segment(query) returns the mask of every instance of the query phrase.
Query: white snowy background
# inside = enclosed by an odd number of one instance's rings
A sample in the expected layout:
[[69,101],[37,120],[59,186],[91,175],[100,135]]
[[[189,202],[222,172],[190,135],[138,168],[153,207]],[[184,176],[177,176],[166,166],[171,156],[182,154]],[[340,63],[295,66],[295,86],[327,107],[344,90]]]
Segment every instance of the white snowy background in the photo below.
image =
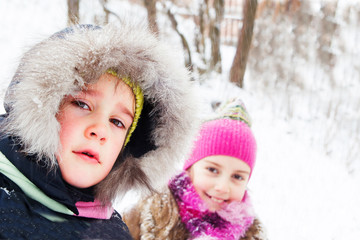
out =
[[[359,20],[353,20],[350,27],[347,22],[341,22],[343,31],[343,39],[352,54],[346,56],[336,63],[335,80],[344,84],[332,86],[325,81],[317,82],[313,77],[320,75],[314,62],[294,66],[297,71],[301,71],[304,84],[323,85],[308,92],[297,89],[284,89],[281,84],[276,86],[253,81],[251,71],[246,73],[244,90],[224,81],[232,62],[235,49],[231,47],[222,47],[222,53],[224,74],[218,75],[211,75],[204,78],[199,86],[199,94],[208,106],[213,102],[220,101],[232,96],[242,96],[253,120],[253,128],[258,144],[257,164],[249,186],[257,214],[266,227],[270,240],[311,240],[315,239],[326,240],[360,240],[360,179],[359,138],[360,106],[359,101],[360,89],[358,69],[354,69],[354,61],[360,62],[359,33]],[[16,68],[21,54],[35,43],[66,27],[67,15],[66,0],[0,0],[0,84],[2,96]],[[123,1],[110,1],[109,6],[120,15],[126,12],[127,17],[140,17],[145,15],[143,10],[133,9]],[[97,0],[82,1],[80,11],[82,23],[94,21],[91,17],[98,8]],[[337,105],[337,111],[341,114],[318,114],[322,112],[328,112],[332,109],[326,102]],[[283,59],[283,64],[291,64],[288,59]],[[284,46],[284,51],[291,50],[291,46]],[[265,59],[253,59],[252,61],[265,61]],[[271,78],[271,73],[265,73]]]

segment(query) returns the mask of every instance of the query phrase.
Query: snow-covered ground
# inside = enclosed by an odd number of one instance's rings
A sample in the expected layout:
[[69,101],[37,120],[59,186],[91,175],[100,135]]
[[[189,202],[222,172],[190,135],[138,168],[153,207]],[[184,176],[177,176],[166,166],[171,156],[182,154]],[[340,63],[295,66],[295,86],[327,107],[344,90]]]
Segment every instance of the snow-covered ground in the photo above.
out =
[[[350,173],[343,160],[332,157],[316,144],[312,145],[308,136],[316,135],[319,129],[307,119],[296,118],[292,119],[280,118],[274,112],[273,101],[268,101],[267,96],[262,89],[239,89],[230,84],[223,81],[226,77],[226,70],[231,64],[234,48],[223,48],[223,62],[225,73],[221,76],[209,76],[199,88],[199,93],[207,103],[213,101],[222,100],[232,96],[242,96],[253,120],[253,127],[258,143],[257,165],[250,183],[250,189],[257,213],[267,229],[269,238],[279,240],[302,240],[306,239],[333,240],[356,240],[360,238],[360,172]],[[2,95],[13,74],[20,56],[26,49],[34,43],[65,27],[66,23],[67,6],[65,0],[54,0],[50,1],[38,0],[1,0],[0,5],[0,83]],[[353,145],[350,141],[339,142],[339,149],[343,149]],[[88,11],[95,9],[97,1],[88,1]],[[303,131],[302,137],[297,133]]]

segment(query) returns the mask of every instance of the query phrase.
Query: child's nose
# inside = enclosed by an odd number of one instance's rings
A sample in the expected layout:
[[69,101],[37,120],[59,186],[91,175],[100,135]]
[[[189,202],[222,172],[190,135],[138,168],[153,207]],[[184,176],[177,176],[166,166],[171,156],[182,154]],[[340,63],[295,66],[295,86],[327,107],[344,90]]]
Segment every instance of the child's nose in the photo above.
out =
[[215,189],[217,191],[223,193],[229,193],[230,191],[230,187],[229,180],[225,178],[221,178],[216,182]]
[[85,134],[87,138],[92,139],[96,139],[100,141],[101,142],[105,142],[107,139],[107,128],[105,124],[101,122],[96,122],[87,128]]

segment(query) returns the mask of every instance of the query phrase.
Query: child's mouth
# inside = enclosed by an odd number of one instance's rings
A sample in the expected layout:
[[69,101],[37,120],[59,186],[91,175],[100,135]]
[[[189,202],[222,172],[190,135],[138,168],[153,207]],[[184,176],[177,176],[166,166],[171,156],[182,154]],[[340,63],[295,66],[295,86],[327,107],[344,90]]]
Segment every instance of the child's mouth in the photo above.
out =
[[219,199],[212,197],[211,196],[211,200],[215,202],[220,204],[224,202],[224,200]]
[[74,151],[74,153],[78,155],[85,160],[93,162],[94,161],[98,163],[100,163],[99,158],[97,154],[90,151]]
[[207,194],[206,194],[209,199],[214,202],[218,204],[226,203],[228,200],[226,200],[214,197],[215,196],[211,196]]
[[86,155],[92,158],[94,158],[94,155],[91,154],[87,152],[82,152],[82,154]]

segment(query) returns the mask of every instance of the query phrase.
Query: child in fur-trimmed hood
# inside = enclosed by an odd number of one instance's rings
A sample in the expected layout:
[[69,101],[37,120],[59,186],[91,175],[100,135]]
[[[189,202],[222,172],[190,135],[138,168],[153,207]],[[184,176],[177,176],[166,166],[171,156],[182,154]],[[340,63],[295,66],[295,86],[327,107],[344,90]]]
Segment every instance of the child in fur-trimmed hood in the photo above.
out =
[[259,221],[255,216],[247,189],[247,185],[255,165],[256,147],[256,142],[251,130],[249,117],[245,108],[240,99],[234,99],[218,109],[218,117],[204,122],[196,140],[191,154],[184,164],[183,171],[170,180],[167,189],[160,193],[156,193],[144,200],[124,215],[124,219],[134,239],[173,239],[180,240],[191,239],[218,240],[222,239],[231,240],[259,240],[266,239],[265,231]]
[[131,189],[159,189],[175,171],[176,162],[189,146],[196,124],[196,110],[188,72],[176,59],[183,59],[174,50],[151,34],[145,26],[124,21],[119,26],[109,25],[102,27],[83,25],[68,28],[35,45],[25,53],[7,90],[4,102],[6,113],[0,117],[0,238],[13,239],[23,238],[50,239],[132,239],[120,215],[111,207],[111,202]]

